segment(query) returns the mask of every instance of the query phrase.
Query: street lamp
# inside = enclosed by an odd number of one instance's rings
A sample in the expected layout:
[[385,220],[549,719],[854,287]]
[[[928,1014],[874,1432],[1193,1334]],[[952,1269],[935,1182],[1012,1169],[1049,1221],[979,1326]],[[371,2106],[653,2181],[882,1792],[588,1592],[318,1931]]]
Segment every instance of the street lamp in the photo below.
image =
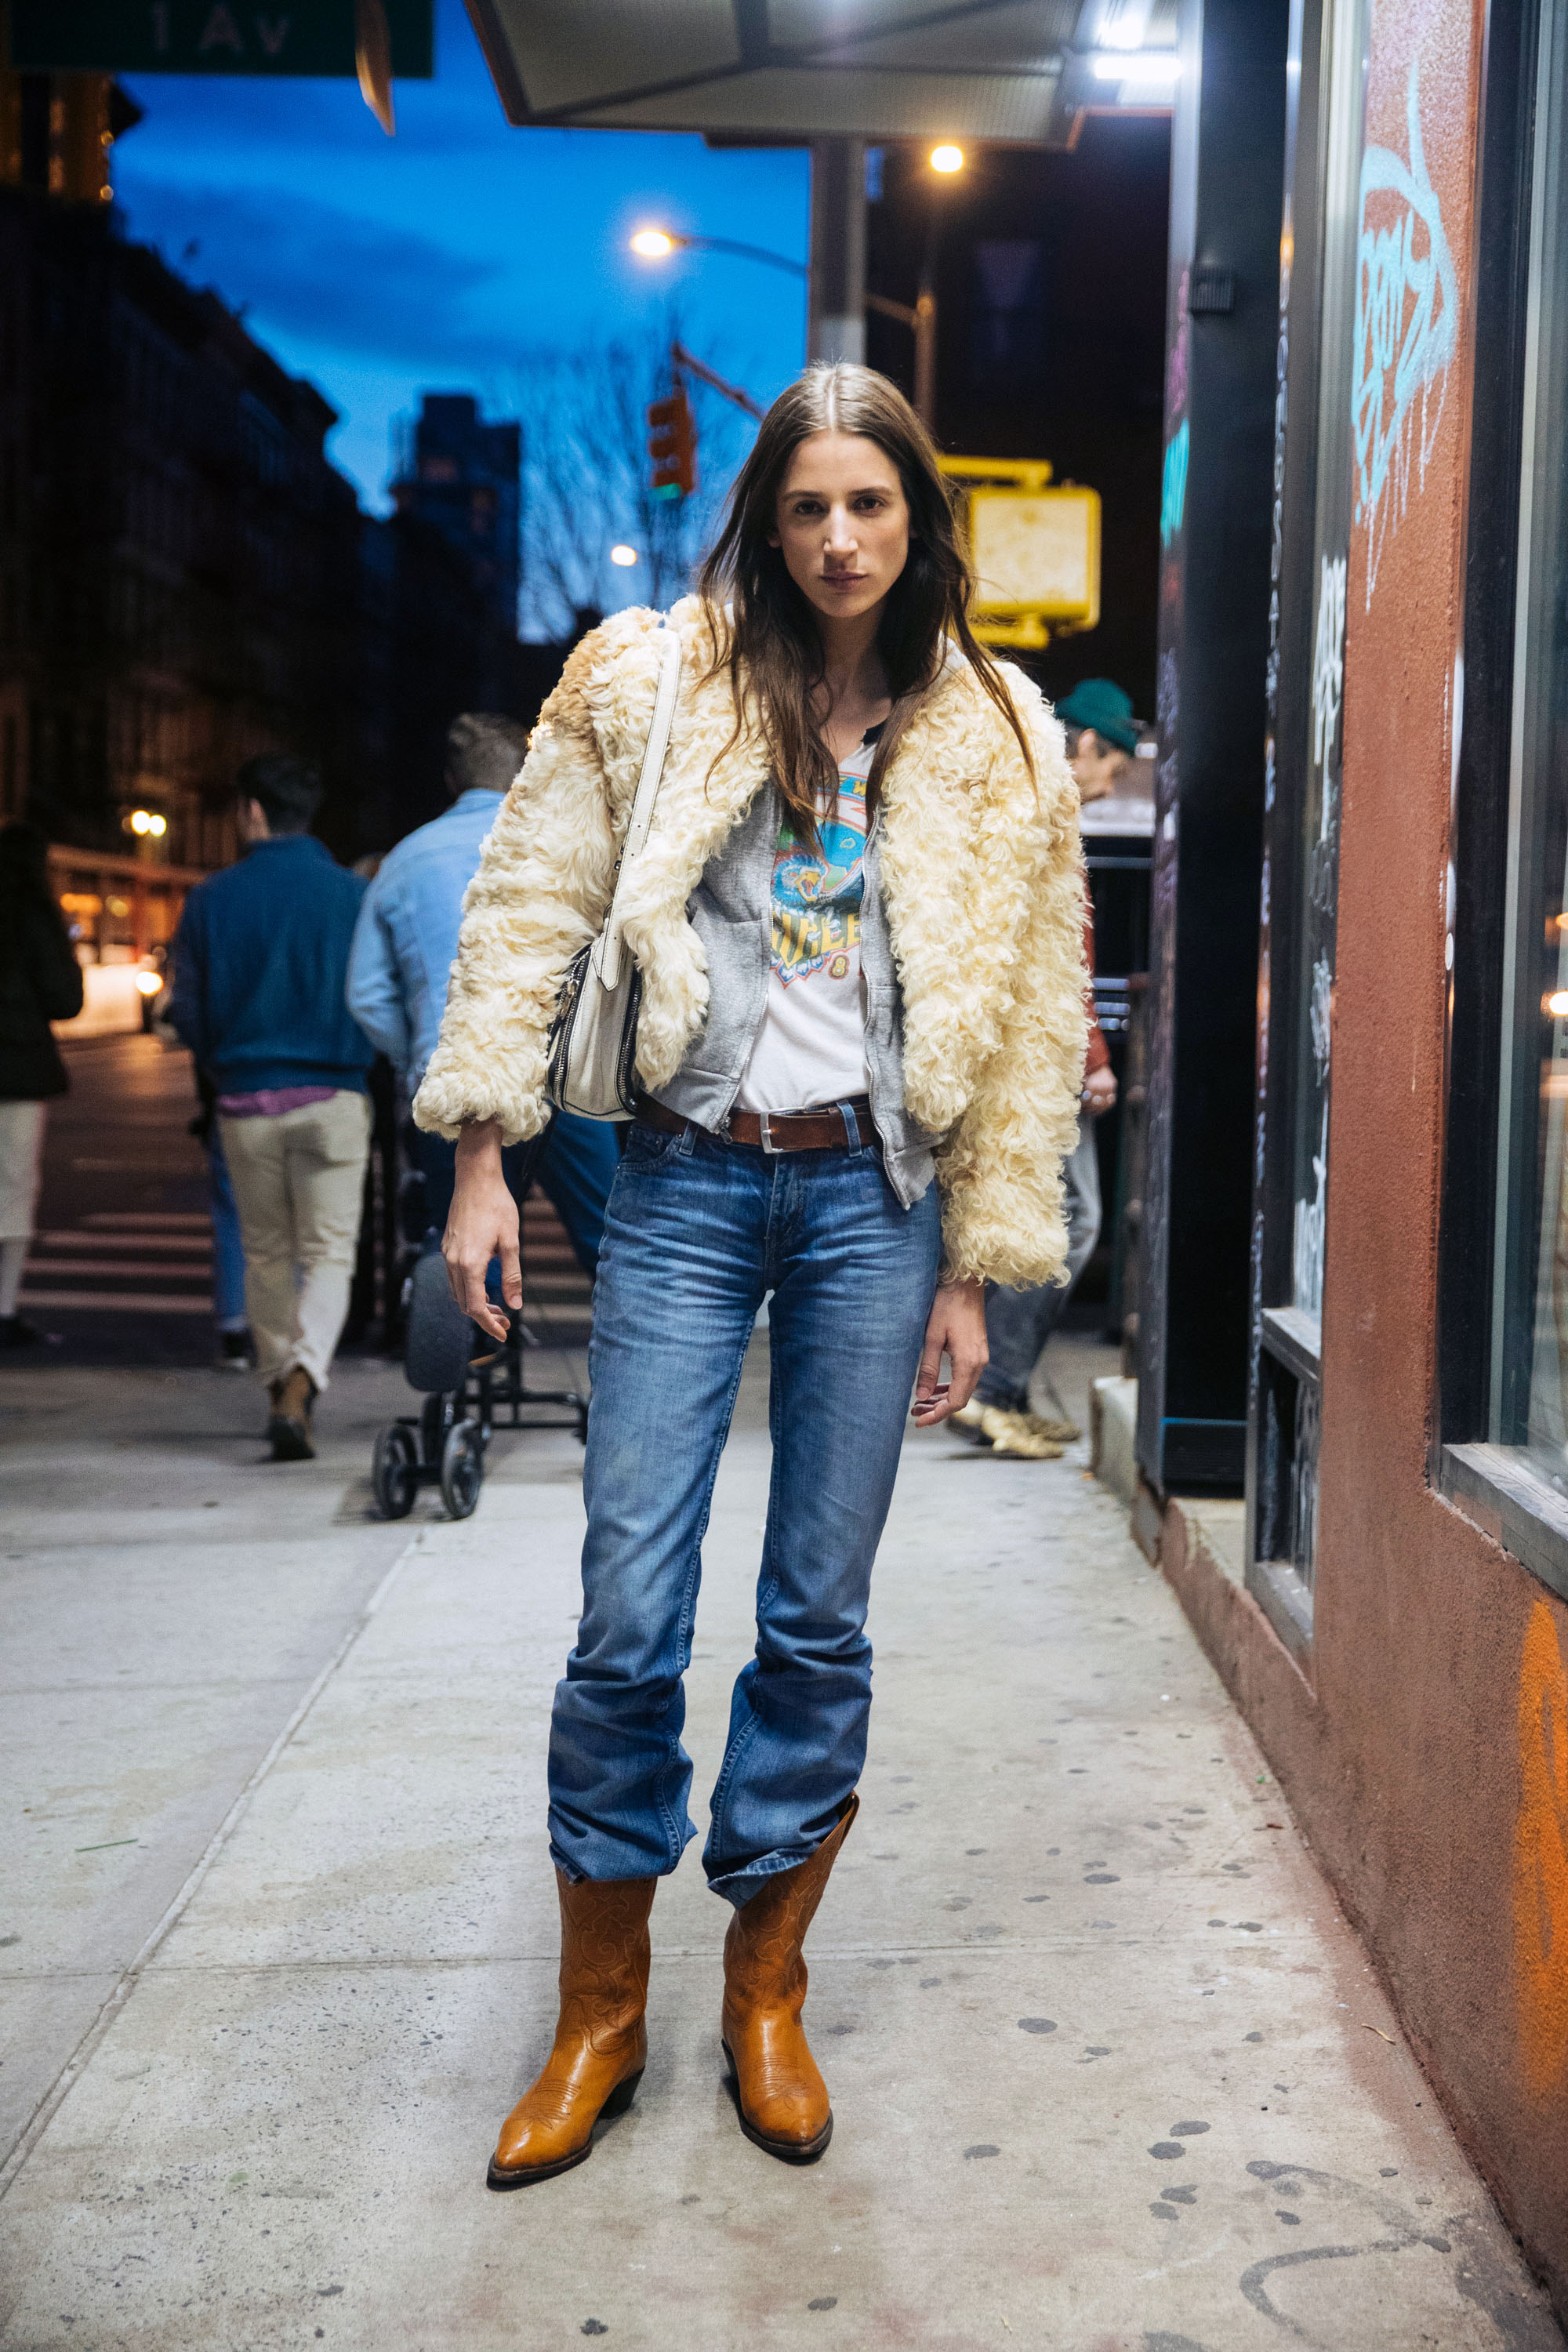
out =
[[801,278],[809,278],[809,266],[780,254],[752,245],[726,238],[682,235],[651,225],[637,231],[629,240],[630,249],[641,258],[651,260],[665,259],[677,251],[711,251],[730,254],[772,266]]
[[[865,297],[867,307],[911,329],[914,338],[914,408],[928,427],[933,426],[935,412],[937,307],[934,286],[940,214],[933,195],[919,291],[913,306],[871,292]],[[965,158],[962,147],[945,142],[932,148],[927,160],[932,171],[946,177],[954,176],[964,168]]]

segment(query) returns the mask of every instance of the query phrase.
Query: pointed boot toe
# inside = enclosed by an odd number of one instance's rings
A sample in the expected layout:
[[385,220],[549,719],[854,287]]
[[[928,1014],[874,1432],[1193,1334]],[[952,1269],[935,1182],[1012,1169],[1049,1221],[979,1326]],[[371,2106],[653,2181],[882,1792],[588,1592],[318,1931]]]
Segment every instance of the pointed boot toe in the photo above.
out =
[[554,2042],[544,2070],[504,2123],[486,2177],[491,2189],[509,2189],[553,2177],[584,2161],[591,2153],[595,2126],[630,2108],[647,2058],[645,2013],[649,1964],[648,1918],[657,1880],[572,1883],[556,1873],[562,1922],[561,2005]]
[[503,2126],[486,2176],[489,2188],[505,2189],[552,2178],[586,2161],[592,2151],[595,2126],[625,2113],[631,2106],[644,2070],[640,2063],[595,2108],[567,2086],[544,2076],[515,2108]]
[[742,2091],[741,2069],[728,2038],[721,2042],[731,2077],[742,2135],[757,2146],[784,2162],[809,2163],[822,2156],[832,2138],[834,2121],[826,2085],[801,2032],[784,2080],[769,2080],[762,2067],[747,2068],[752,2082],[749,2098]]

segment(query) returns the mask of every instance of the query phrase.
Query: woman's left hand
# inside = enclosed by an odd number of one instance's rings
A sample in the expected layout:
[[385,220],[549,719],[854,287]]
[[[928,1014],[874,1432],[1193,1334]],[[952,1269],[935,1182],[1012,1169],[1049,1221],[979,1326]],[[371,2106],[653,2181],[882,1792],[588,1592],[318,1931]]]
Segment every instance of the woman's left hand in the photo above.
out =
[[[983,1283],[967,1279],[943,1284],[937,1290],[928,1323],[911,1416],[921,1428],[934,1427],[968,1403],[988,1359]],[[950,1363],[951,1382],[939,1385],[938,1376],[944,1351]]]

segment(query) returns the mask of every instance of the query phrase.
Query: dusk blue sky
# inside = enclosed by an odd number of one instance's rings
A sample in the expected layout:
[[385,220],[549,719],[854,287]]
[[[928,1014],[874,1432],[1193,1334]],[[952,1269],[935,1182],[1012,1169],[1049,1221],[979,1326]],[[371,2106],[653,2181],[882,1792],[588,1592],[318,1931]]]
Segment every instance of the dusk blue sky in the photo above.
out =
[[328,447],[370,506],[384,509],[394,418],[413,414],[420,390],[472,390],[501,415],[518,369],[531,359],[653,326],[675,295],[685,335],[765,402],[804,364],[805,286],[773,269],[721,256],[684,257],[649,269],[626,250],[633,228],[647,221],[750,241],[805,260],[808,232],[808,163],[802,151],[709,152],[698,137],[587,131],[521,131],[507,125],[460,0],[437,0],[436,79],[395,84],[396,138],[385,137],[352,81],[132,76],[126,80],[147,119],[116,148],[113,180],[130,233],[247,314],[247,326],[291,372],[310,377],[342,415]]

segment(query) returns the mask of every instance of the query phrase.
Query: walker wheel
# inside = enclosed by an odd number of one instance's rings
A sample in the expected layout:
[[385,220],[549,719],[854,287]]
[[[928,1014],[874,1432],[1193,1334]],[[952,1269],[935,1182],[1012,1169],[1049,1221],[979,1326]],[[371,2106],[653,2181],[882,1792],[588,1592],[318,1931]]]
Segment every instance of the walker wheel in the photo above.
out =
[[457,1418],[458,1396],[454,1391],[434,1391],[425,1398],[420,1412],[420,1442],[419,1457],[423,1465],[434,1469],[441,1460],[447,1435]]
[[373,1457],[373,1485],[377,1504],[383,1517],[391,1520],[405,1517],[412,1510],[417,1491],[417,1451],[413,1433],[399,1423],[383,1429],[376,1437]]
[[449,1517],[462,1520],[472,1514],[476,1507],[484,1474],[483,1446],[477,1424],[469,1419],[457,1423],[447,1433],[441,1458],[440,1481],[441,1492]]

